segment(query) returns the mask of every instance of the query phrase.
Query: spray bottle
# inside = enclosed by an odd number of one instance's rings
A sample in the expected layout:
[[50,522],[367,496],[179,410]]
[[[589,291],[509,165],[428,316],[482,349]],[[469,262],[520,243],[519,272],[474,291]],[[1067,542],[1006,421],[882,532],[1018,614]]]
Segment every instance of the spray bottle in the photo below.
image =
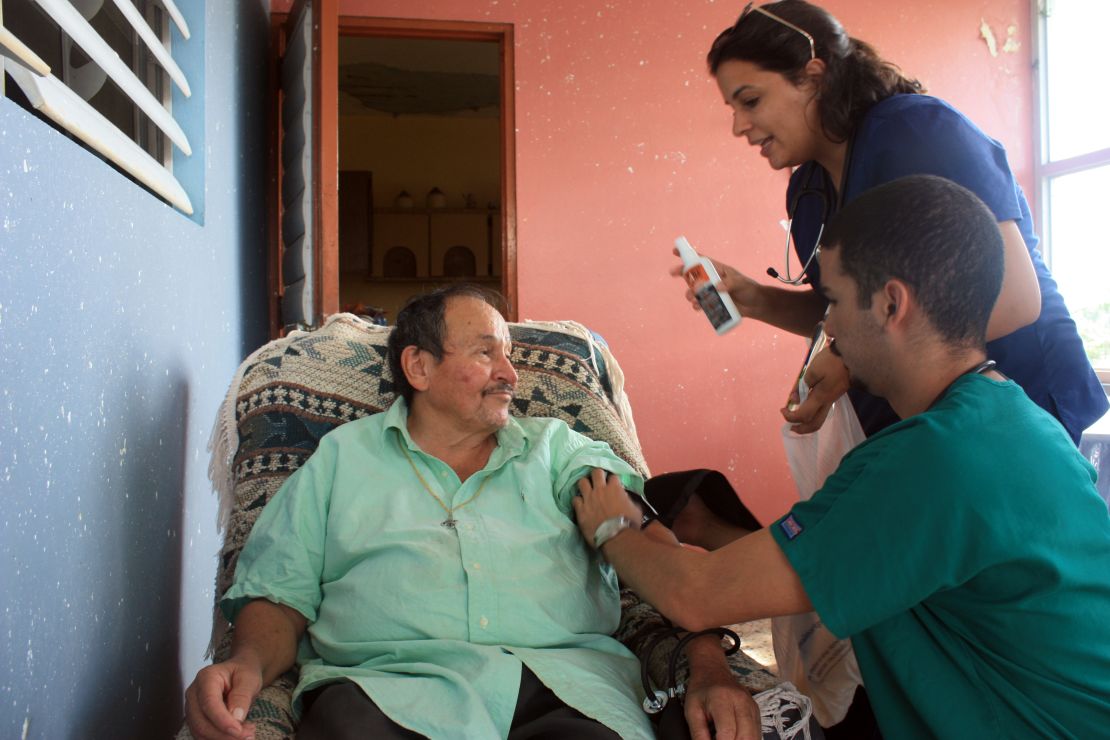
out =
[[674,241],[683,265],[683,276],[694,293],[699,305],[719,335],[723,334],[739,324],[742,318],[730,295],[717,289],[715,285],[720,279],[718,272],[710,259],[699,256],[683,235]]

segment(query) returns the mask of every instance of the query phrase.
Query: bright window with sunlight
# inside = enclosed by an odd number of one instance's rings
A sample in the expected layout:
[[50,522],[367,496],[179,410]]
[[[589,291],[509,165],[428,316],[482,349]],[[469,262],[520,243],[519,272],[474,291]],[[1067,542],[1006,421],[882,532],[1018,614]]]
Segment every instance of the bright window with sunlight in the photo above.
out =
[[1038,182],[1040,189],[1040,222],[1045,255],[1086,345],[1087,351],[1104,383],[1110,382],[1110,229],[1105,224],[1110,181],[1110,103],[1097,81],[1105,50],[1099,34],[1110,26],[1110,3],[1106,0],[1037,0],[1040,13],[1039,61],[1041,94],[1041,128]]

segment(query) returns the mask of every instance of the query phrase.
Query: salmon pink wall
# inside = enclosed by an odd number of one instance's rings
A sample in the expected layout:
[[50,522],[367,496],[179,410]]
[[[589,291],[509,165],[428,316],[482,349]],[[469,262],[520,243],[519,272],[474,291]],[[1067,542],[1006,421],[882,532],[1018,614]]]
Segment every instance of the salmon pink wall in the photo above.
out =
[[[694,467],[722,469],[760,517],[767,519],[784,510],[793,494],[781,446],[779,412],[804,351],[803,339],[748,321],[721,339],[685,303],[680,283],[667,275],[674,236],[684,233],[696,247],[756,276],[782,259],[785,172],[772,172],[755,152],[730,136],[730,117],[705,69],[704,54],[717,32],[734,21],[743,3],[706,0],[561,0],[340,0],[341,15],[508,22],[515,28],[516,121],[519,306],[521,318],[579,320],[605,336],[621,360],[646,456],[654,473]],[[868,41],[1006,145],[1020,181],[1030,191],[1033,146],[1029,0],[941,0],[924,4],[883,0],[829,0],[826,4],[852,34]],[[995,56],[982,36],[984,27],[994,39]],[[286,0],[274,0],[274,10],[285,10]]]

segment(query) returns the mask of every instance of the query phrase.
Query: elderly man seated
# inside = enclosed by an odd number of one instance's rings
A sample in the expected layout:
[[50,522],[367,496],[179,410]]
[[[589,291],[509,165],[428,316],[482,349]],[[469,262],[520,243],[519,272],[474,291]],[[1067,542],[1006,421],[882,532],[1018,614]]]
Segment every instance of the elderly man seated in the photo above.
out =
[[[237,626],[229,660],[203,669],[186,693],[186,719],[195,738],[249,738],[253,727],[243,719],[259,690],[296,662],[302,667],[294,702],[301,715],[298,738],[512,737],[651,738],[652,730],[640,706],[639,665],[632,653],[610,636],[620,620],[619,594],[615,575],[578,536],[570,504],[577,480],[594,468],[608,471],[629,490],[641,492],[643,481],[603,443],[592,441],[551,418],[511,418],[508,411],[516,381],[507,326],[485,292],[470,286],[456,286],[416,298],[401,311],[389,342],[390,365],[401,396],[389,411],[345,424],[327,435],[307,463],[292,476],[262,512],[238,563],[235,582],[220,605]],[[758,737],[759,713],[752,699],[731,680],[720,647],[711,641],[690,652],[693,670],[722,683],[704,707],[722,737],[732,736],[739,721],[747,737]],[[646,535],[674,544],[670,532],[655,522],[644,528]]]

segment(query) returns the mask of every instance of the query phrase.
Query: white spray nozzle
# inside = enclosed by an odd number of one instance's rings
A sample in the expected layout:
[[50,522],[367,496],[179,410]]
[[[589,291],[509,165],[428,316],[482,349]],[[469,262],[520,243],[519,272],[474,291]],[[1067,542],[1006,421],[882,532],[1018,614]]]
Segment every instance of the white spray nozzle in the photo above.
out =
[[685,268],[689,268],[697,261],[698,257],[697,253],[684,236],[680,236],[675,239],[675,244],[679,255],[683,262]]

